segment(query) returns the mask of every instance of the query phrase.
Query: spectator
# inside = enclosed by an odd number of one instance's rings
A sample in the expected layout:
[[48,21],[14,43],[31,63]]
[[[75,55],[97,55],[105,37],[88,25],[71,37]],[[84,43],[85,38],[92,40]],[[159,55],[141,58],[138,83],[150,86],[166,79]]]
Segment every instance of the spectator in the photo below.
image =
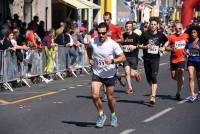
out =
[[56,31],[56,36],[62,33],[65,28],[65,23],[64,22],[60,22],[60,26]]
[[44,21],[40,21],[37,33],[40,38],[43,39],[45,35],[45,31],[44,26],[44,24],[45,26]]
[[17,24],[17,27],[21,27],[22,22],[19,18],[18,14],[14,14],[13,18],[14,16],[13,21],[14,22]]
[[10,32],[11,24],[11,19],[9,18],[7,18],[4,23],[1,27],[1,34],[4,36],[9,30]]
[[45,47],[46,60],[45,71],[47,73],[52,73],[54,70],[56,51],[57,45],[54,43],[55,31],[56,30],[52,29],[50,31],[49,30],[43,40],[43,43]]
[[70,32],[68,28],[65,28],[62,33],[57,36],[55,40],[55,43],[59,44],[58,45],[66,47],[66,49],[65,47],[66,51],[65,55],[66,57],[65,56],[66,60],[66,68],[70,67],[69,66],[69,52],[70,44],[73,44],[71,37],[72,36],[68,33]]
[[28,27],[28,30],[26,34],[26,40],[27,42],[29,47],[36,48],[41,48],[41,43],[39,42],[41,42],[39,38],[38,40],[38,37],[36,33],[37,31],[37,26],[35,24],[31,23],[30,23]]

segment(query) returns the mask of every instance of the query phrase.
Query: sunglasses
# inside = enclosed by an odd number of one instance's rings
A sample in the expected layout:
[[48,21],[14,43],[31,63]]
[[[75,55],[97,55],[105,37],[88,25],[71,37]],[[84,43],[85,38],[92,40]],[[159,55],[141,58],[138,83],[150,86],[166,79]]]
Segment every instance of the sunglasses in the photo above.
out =
[[107,22],[111,20],[110,19],[106,19],[103,21]]
[[108,32],[98,32],[98,35],[104,35]]

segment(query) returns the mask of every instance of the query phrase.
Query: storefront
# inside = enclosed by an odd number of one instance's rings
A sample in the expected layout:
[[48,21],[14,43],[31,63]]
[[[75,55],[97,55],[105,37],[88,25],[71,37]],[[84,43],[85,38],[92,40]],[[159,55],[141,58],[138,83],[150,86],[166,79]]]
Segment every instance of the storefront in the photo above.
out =
[[94,9],[99,9],[100,7],[96,4],[93,3],[93,2],[85,0],[56,0],[52,1],[52,23],[53,27],[58,27],[60,22],[63,21],[63,22],[75,20],[75,21],[88,20],[89,24],[89,28],[93,27],[91,22],[95,21],[94,20],[93,13],[93,11],[90,11]]

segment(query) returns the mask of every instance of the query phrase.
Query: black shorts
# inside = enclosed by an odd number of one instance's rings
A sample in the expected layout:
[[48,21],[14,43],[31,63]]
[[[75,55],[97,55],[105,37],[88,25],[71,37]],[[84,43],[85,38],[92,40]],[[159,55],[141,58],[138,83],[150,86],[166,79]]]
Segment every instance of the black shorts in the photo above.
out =
[[103,83],[106,87],[115,86],[115,79],[116,81],[115,77],[111,78],[102,78],[94,74],[93,73],[92,80],[93,81],[95,81]]
[[178,69],[185,69],[185,61],[180,61],[182,62],[175,63],[171,63],[170,66],[171,71],[174,71]]
[[156,84],[157,82],[157,77],[159,69],[159,66],[160,58],[156,58],[154,59],[148,60],[144,59],[144,66],[146,77],[147,80],[149,84]]
[[192,66],[194,67],[197,72],[200,72],[200,62],[196,62],[188,61],[187,63],[187,67]]
[[134,57],[126,57],[126,61],[124,63],[124,67],[129,66],[130,66],[131,69],[137,70],[138,62],[138,58]]

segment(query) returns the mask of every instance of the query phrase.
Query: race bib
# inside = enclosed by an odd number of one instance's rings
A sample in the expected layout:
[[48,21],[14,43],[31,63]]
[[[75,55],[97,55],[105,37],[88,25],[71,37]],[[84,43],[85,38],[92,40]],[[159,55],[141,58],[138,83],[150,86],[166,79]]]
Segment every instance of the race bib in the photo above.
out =
[[126,52],[130,52],[130,50],[129,45],[123,45],[122,48],[123,51]]
[[186,42],[184,41],[176,41],[175,44],[175,48],[178,49],[184,49],[185,47]]
[[159,52],[159,46],[152,46],[149,50],[148,48],[148,53],[153,54],[158,54]]
[[193,49],[189,50],[189,56],[200,56],[199,50],[197,49]]
[[101,68],[104,68],[106,65],[105,60],[101,59],[98,59],[97,62],[97,66]]

